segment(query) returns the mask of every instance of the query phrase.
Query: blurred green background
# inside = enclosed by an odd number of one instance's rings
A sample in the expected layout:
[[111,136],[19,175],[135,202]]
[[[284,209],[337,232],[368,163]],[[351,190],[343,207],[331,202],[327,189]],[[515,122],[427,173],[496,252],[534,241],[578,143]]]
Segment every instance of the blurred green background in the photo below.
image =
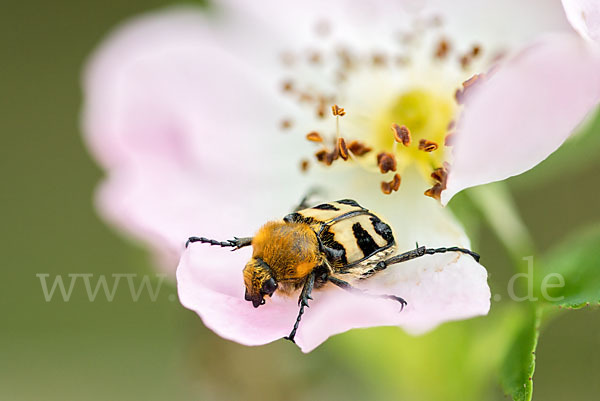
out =
[[[1,179],[1,233],[2,261],[0,333],[0,400],[232,400],[320,400],[324,399],[427,400],[505,399],[493,371],[520,314],[511,314],[511,303],[493,302],[491,315],[466,322],[450,323],[423,337],[412,338],[393,328],[359,330],[331,339],[307,356],[284,340],[253,349],[223,340],[204,327],[195,314],[178,305],[173,284],[165,281],[156,303],[145,294],[134,303],[128,291],[118,291],[112,303],[101,294],[90,303],[82,286],[77,285],[69,303],[58,297],[46,303],[36,274],[92,273],[96,275],[118,273],[154,274],[148,254],[141,247],[126,240],[99,220],[92,205],[93,190],[103,174],[84,149],[78,125],[81,99],[79,80],[83,62],[102,38],[120,20],[168,2],[149,0],[79,2],[65,0],[58,2],[4,2],[0,14],[0,131],[2,136]],[[549,249],[569,232],[600,219],[598,175],[600,168],[599,147],[573,142],[534,170],[507,183],[540,250]],[[561,314],[543,329],[537,353],[534,400],[596,400],[600,391],[600,311],[586,308]],[[503,296],[511,271],[506,253],[489,227],[475,223],[469,229],[477,235],[478,251],[484,255],[493,293]],[[591,130],[600,135],[598,120]]]

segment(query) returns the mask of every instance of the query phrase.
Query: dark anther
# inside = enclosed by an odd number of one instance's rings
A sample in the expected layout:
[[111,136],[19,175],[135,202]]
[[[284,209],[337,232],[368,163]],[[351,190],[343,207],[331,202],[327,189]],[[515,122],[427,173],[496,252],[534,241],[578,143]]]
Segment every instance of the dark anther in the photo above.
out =
[[372,150],[373,149],[358,141],[354,140],[348,144],[348,148],[354,155],[358,156],[362,156]]
[[394,123],[393,125],[392,123],[392,128],[394,135],[395,141],[399,143],[401,143],[405,146],[409,146],[411,142],[411,136],[410,132],[406,126],[405,125],[399,126],[398,124]]
[[397,163],[395,157],[392,153],[380,152],[377,156],[377,163],[379,168],[382,174],[384,174],[390,171],[396,171],[397,167]]
[[387,195],[393,193],[391,192],[396,191],[399,189],[401,182],[401,177],[397,172],[389,183],[384,181],[381,184],[381,189],[383,193]]

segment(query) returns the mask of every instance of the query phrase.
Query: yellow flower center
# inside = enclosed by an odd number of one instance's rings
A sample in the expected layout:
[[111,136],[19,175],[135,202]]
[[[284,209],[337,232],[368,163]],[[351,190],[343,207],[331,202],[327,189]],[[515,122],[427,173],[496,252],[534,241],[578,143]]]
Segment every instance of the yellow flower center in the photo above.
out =
[[[373,136],[368,142],[377,150],[393,153],[397,159],[399,170],[402,170],[411,164],[416,164],[424,174],[429,175],[433,169],[442,166],[444,160],[444,145],[445,137],[456,110],[456,104],[452,95],[445,96],[441,93],[423,89],[412,89],[402,94],[392,101],[374,121]],[[393,123],[406,127],[410,131],[411,143],[407,146],[396,142],[391,127]],[[437,145],[435,150],[428,151],[424,149],[425,143],[430,144],[431,148]]]
[[[280,55],[282,66],[286,72],[282,77],[281,88],[286,96],[311,112],[310,118],[295,120],[286,115],[280,122],[281,130],[302,131],[308,140],[319,146],[312,159],[306,157],[300,160],[300,170],[308,174],[314,161],[322,166],[353,165],[378,175],[381,191],[388,195],[399,190],[403,174],[412,175],[412,170],[420,171],[430,187],[424,194],[437,199],[445,188],[448,174],[451,169],[450,152],[445,148],[450,146],[459,106],[465,100],[465,91],[485,76],[472,74],[488,69],[498,49],[484,50],[480,43],[455,43],[440,29],[444,19],[416,16],[413,21],[402,28],[393,25],[389,32],[382,31],[382,38],[393,39],[393,47],[387,47],[388,40],[376,38],[373,49],[365,43],[339,45],[346,42],[342,31],[338,32],[328,24],[317,24],[314,49],[287,49]],[[335,131],[327,118],[335,117]],[[456,85],[468,76],[472,76],[460,86]],[[310,122],[310,127],[305,126],[304,121]]]

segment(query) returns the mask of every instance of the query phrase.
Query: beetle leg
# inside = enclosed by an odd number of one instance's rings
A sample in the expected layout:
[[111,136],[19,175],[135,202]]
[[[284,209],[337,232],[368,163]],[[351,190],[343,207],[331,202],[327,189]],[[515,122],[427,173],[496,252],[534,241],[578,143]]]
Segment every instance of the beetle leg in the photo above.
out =
[[233,247],[232,251],[239,249],[246,246],[251,245],[253,237],[244,237],[240,238],[236,237],[232,240],[228,240],[223,242],[205,238],[203,237],[190,237],[186,242],[185,247],[187,248],[190,243],[199,242],[203,243],[207,243],[211,245],[218,245],[222,247]]
[[310,296],[314,286],[316,275],[317,274],[313,271],[308,277],[305,283],[299,298],[298,303],[300,307],[298,315],[296,321],[290,334],[284,338],[291,341],[295,343],[294,339],[303,314],[305,307],[309,307],[308,300],[312,299]]
[[345,251],[339,249],[335,249],[324,245],[320,236],[315,232],[316,237],[319,245],[319,252],[324,253],[329,263],[333,265],[341,261]]
[[309,207],[308,200],[313,196],[317,194],[322,193],[322,188],[316,187],[317,186],[310,188],[293,211],[294,212],[296,212],[305,209]]
[[354,287],[346,281],[331,276],[327,278],[330,282],[343,289],[352,293],[375,298],[381,298],[394,300],[400,302],[402,311],[404,307],[408,303],[402,298],[394,295],[384,294],[372,294],[365,290]]
[[470,250],[464,248],[454,247],[444,248],[446,247],[438,248],[426,248],[424,245],[415,249],[392,257],[386,260],[377,263],[374,269],[377,271],[385,269],[390,265],[408,261],[426,255],[430,255],[438,253],[455,252],[460,252],[472,256],[479,263],[480,255]]

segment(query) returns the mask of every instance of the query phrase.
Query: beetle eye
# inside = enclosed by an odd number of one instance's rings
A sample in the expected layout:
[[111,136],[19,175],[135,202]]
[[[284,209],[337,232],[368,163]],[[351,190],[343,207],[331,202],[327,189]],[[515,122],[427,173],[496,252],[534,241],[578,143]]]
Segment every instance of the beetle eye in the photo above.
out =
[[275,291],[277,289],[278,285],[274,278],[271,278],[262,284],[262,292],[266,293],[264,294],[272,295]]

